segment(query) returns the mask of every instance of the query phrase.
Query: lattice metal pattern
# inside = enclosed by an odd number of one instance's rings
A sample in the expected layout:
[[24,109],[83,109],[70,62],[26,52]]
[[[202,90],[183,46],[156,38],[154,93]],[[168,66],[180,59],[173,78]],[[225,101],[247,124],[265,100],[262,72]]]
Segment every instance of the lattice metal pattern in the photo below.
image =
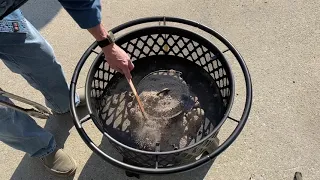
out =
[[104,56],[100,56],[102,60],[99,66],[99,67],[94,75],[91,85],[91,97],[95,98],[100,97],[103,92],[104,92],[105,88],[109,82],[116,72],[112,69],[110,67],[107,63],[107,62],[103,60],[104,58]]
[[[222,54],[211,52],[208,48],[196,41],[182,36],[170,34],[150,34],[134,38],[120,45],[129,55],[133,61],[135,61],[148,56],[169,55],[182,57],[187,60],[191,61],[205,69],[214,79],[220,90],[224,105],[226,106],[231,95],[229,78],[230,78],[221,62]],[[204,152],[208,147],[213,145],[216,137],[216,133],[197,146],[188,150],[168,155],[150,155],[134,152],[113,143],[112,143],[122,155],[131,161],[146,167],[155,167],[157,162],[157,167],[164,167],[188,161],[193,160],[200,154]],[[115,73],[104,60],[103,56],[101,56],[101,62],[94,75],[92,80],[91,95],[92,100],[99,112],[99,105],[96,100],[99,98]],[[212,132],[213,126],[203,127],[204,136]]]
[[188,38],[170,34],[150,34],[133,39],[121,45],[121,46],[130,56],[133,61],[147,56],[160,55],[169,55],[178,56],[191,61],[195,63],[200,66],[208,72],[215,80],[220,89],[225,105],[228,103],[227,99],[230,95],[230,85],[228,77],[226,72],[219,59],[221,56],[210,51],[204,46],[195,41]]
[[120,154],[124,157],[128,159],[132,162],[141,166],[145,167],[149,167],[153,168],[156,167],[160,168],[174,166],[181,164],[186,164],[184,163],[195,161],[196,157],[208,150],[208,146],[212,146],[216,147],[216,141],[217,141],[215,136],[212,136],[197,146],[191,149],[176,153],[161,155],[148,155],[135,152],[124,148],[113,143],[112,143],[116,148]]
[[[221,56],[210,51],[204,46],[193,40],[183,37],[177,35],[165,34],[153,34],[136,38],[129,41],[121,45],[121,46],[129,55],[132,61],[148,56],[159,55],[169,55],[178,56],[189,60],[195,63],[200,66],[208,72],[215,80],[220,89],[222,97],[226,98],[230,96],[230,84],[225,70],[219,59]],[[92,86],[95,91],[93,92],[92,96],[96,97],[100,95],[108,82],[114,74],[114,70],[109,67],[105,61],[100,66],[94,77],[94,80]],[[224,103],[227,103],[226,99]]]

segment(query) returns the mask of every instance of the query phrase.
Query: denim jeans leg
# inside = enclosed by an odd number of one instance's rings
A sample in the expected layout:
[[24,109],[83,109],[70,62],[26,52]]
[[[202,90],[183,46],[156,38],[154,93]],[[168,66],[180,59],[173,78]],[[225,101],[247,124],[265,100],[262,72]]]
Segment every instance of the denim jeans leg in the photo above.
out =
[[[15,149],[28,153],[32,157],[41,157],[45,156],[54,151],[56,147],[56,143],[54,138],[52,134],[46,131],[42,128],[29,116],[25,114],[3,106],[0,106],[0,141],[1,141]],[[7,97],[0,96],[0,100],[7,102],[12,103]]]
[[[47,106],[57,112],[63,113],[69,110],[69,88],[66,82],[61,66],[56,60],[54,53],[50,45],[43,38],[39,33],[23,16],[19,10],[16,10],[5,18],[4,21],[9,20],[17,22],[24,27],[23,31],[16,32],[12,33],[8,32],[0,32],[0,58],[9,69],[14,72],[22,75],[28,82],[32,86],[41,92],[45,96]],[[1,141],[16,149],[23,151],[29,154],[33,157],[41,157],[46,155],[54,150],[56,145],[53,135],[37,125],[35,121],[31,117],[27,115],[2,106],[0,108],[0,141]],[[0,97],[2,100],[9,101],[6,97]]]
[[[28,82],[32,86],[43,94],[46,100],[46,105],[55,112],[62,113],[69,111],[69,87],[66,81],[64,73],[60,64],[56,59],[52,48],[49,43],[45,40],[30,22],[24,18],[20,10],[16,10],[4,19],[9,20],[13,20],[23,24],[25,36],[20,35],[24,33],[12,33],[8,36],[4,35],[0,36],[0,54],[5,55],[4,63],[13,71],[22,75]],[[79,101],[78,97],[75,98]]]

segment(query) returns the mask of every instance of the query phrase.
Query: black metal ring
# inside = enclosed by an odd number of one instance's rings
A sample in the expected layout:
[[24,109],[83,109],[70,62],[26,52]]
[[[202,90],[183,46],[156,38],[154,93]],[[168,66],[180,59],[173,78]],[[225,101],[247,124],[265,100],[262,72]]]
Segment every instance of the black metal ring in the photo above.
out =
[[115,159],[105,153],[98,148],[92,141],[88,136],[82,127],[78,116],[76,112],[75,96],[76,92],[76,86],[79,74],[88,56],[92,53],[92,49],[97,48],[97,42],[94,42],[87,50],[83,55],[79,61],[76,67],[71,81],[70,94],[70,105],[71,113],[74,119],[74,123],[77,130],[79,134],[84,141],[91,150],[97,154],[102,158],[108,162],[118,167],[131,171],[139,173],[156,174],[164,174],[175,173],[192,169],[205,163],[213,159],[227,149],[238,136],[242,130],[248,118],[250,112],[252,101],[252,85],[250,75],[246,65],[242,57],[239,52],[235,49],[231,43],[218,33],[211,29],[198,23],[188,20],[178,18],[170,17],[153,17],[149,18],[144,18],[131,21],[114,28],[111,30],[114,34],[126,28],[140,24],[161,21],[165,18],[166,22],[173,22],[180,23],[196,27],[212,35],[218,39],[227,46],[236,58],[242,70],[245,79],[246,87],[246,100],[244,109],[241,117],[239,122],[237,126],[229,137],[214,151],[210,154],[192,163],[186,165],[168,168],[161,168],[157,169],[151,168],[146,168],[130,165]]
[[[114,143],[128,150],[140,153],[151,155],[162,155],[176,153],[184,151],[192,148],[200,144],[212,135],[217,133],[228,117],[229,113],[231,110],[233,104],[234,98],[234,89],[235,89],[234,85],[234,80],[230,65],[226,61],[224,65],[225,65],[226,70],[230,71],[230,76],[232,76],[232,81],[231,79],[230,84],[231,88],[232,86],[230,99],[226,110],[223,117],[222,118],[218,125],[216,125],[207,137],[202,139],[199,141],[189,146],[179,149],[168,151],[161,152],[163,151],[157,152],[147,151],[133,148],[122,143],[117,140],[108,134],[104,132],[104,129],[99,126],[96,119],[93,121],[100,131],[102,133],[110,140]],[[89,75],[92,71],[96,71],[94,69],[94,65],[100,61],[99,56],[103,55],[102,51],[95,59],[93,63],[93,64],[89,70]],[[91,86],[90,81],[91,81],[90,77],[88,77],[86,81],[86,94],[89,98],[90,94],[89,86]],[[87,98],[87,106],[89,113],[93,113],[92,105],[91,107],[90,102]],[[146,31],[157,27],[159,26],[152,26],[154,27],[142,28]],[[179,30],[187,32],[191,32],[190,31],[179,29]],[[194,35],[200,38],[203,38],[196,34]],[[217,49],[221,54],[219,55],[224,56],[218,49]],[[133,31],[128,34],[135,33],[135,31],[134,31]],[[209,44],[210,42],[206,40]],[[98,117],[94,117],[92,118],[96,118]],[[141,30],[140,28],[138,31]]]

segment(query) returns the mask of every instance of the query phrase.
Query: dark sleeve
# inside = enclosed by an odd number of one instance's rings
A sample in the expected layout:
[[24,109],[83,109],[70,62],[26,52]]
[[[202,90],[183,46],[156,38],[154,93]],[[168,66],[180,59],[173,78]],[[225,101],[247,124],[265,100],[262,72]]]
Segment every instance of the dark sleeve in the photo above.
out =
[[81,28],[86,29],[91,28],[97,25],[101,22],[101,5],[100,0],[58,0],[64,8],[76,22]]

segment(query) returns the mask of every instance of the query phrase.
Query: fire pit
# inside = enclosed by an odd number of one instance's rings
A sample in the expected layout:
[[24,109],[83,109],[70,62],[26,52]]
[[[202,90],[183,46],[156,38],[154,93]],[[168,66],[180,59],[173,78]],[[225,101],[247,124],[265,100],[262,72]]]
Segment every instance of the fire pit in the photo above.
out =
[[[128,53],[135,66],[132,72],[133,80],[142,99],[146,105],[146,111],[152,118],[153,122],[147,122],[139,118],[135,100],[130,92],[130,88],[124,76],[110,68],[104,59],[103,53],[98,50],[96,42],[91,45],[80,60],[76,68],[72,79],[70,95],[71,99],[71,110],[76,128],[84,141],[95,153],[110,163],[132,173],[163,174],[174,173],[189,170],[199,166],[215,158],[229,146],[239,135],[247,120],[251,106],[252,96],[251,82],[249,73],[242,57],[232,45],[218,33],[193,21],[170,17],[153,17],[140,19],[126,23],[111,30],[117,38],[116,43]],[[229,117],[234,98],[234,76],[225,54],[230,51],[240,66],[245,80],[246,94],[246,100],[241,118],[239,120]],[[87,75],[86,86],[86,98],[89,114],[80,120],[75,108],[75,91],[79,74],[88,57],[94,53],[96,57]],[[122,160],[115,158],[98,148],[91,140],[81,125],[90,119],[96,126],[122,156]],[[238,124],[230,136],[218,146],[217,134],[227,119],[234,121]],[[201,34],[203,33],[215,38],[227,48],[222,50]],[[169,98],[173,101],[166,105],[165,98]],[[188,29],[193,28],[199,33]],[[153,103],[154,107],[147,105]],[[154,25],[157,21],[160,25]]]

